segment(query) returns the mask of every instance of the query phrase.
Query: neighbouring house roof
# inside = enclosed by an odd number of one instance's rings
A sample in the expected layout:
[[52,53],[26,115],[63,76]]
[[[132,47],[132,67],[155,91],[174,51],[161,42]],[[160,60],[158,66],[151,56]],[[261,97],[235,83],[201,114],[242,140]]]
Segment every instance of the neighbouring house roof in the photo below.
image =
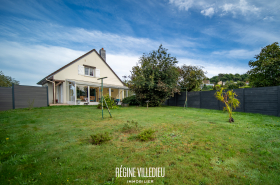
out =
[[42,85],[46,83],[47,82],[46,79],[51,80],[53,79],[53,75],[54,75],[65,68],[71,65],[82,58],[89,54],[93,52],[95,52],[100,58],[107,66],[115,75],[121,82],[124,86],[126,85],[122,82],[122,81],[118,76],[106,62],[99,54],[95,49],[92,49],[92,50],[88,52],[76,59],[69,63],[52,73],[41,80],[36,84],[41,85]]
[[203,84],[210,84],[210,80],[203,80]]

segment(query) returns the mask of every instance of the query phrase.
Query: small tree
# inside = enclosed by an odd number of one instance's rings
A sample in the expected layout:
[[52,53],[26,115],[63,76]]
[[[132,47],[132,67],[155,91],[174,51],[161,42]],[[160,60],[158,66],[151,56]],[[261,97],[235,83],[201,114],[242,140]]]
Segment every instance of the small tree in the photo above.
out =
[[1,70],[0,73],[0,87],[10,87],[13,85],[11,84],[19,85],[19,81],[18,81],[13,78],[9,76],[5,76],[3,72]]
[[208,73],[203,71],[204,66],[198,66],[184,65],[179,69],[180,73],[180,77],[179,84],[181,87],[182,88],[186,88],[187,91],[190,92],[188,91],[200,90],[201,86],[202,86],[203,82],[206,78],[205,74]]
[[234,120],[232,116],[233,113],[233,109],[235,109],[240,106],[239,105],[240,103],[238,99],[236,99],[237,94],[232,91],[234,90],[229,90],[226,92],[225,93],[223,88],[221,88],[219,92],[218,90],[215,94],[216,98],[224,103],[225,103],[225,105],[224,110],[228,110],[227,111],[229,115],[229,123],[234,122]]

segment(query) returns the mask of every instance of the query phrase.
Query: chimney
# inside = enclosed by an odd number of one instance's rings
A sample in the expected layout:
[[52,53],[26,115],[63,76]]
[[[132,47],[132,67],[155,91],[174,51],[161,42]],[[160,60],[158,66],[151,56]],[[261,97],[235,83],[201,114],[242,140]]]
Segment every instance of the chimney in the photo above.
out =
[[99,53],[102,58],[106,61],[106,50],[103,49],[105,48],[103,48],[99,50]]

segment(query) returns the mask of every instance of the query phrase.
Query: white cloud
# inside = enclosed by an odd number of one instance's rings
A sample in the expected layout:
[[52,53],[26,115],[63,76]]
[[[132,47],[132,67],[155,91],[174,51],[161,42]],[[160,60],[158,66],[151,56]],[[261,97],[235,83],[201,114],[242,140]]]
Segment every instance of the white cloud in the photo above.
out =
[[236,1],[233,4],[233,1],[227,0],[223,1],[207,0],[198,0],[194,1],[190,0],[169,0],[169,4],[173,4],[176,6],[181,10],[183,9],[187,11],[192,8],[201,11],[199,12],[205,16],[209,16],[210,17],[214,15],[214,13],[217,13],[222,16],[231,13],[235,16],[238,14],[245,16],[249,14],[255,14],[259,12],[260,8],[256,7],[255,5],[249,4],[246,0],[242,0]]
[[212,7],[209,8],[201,11],[201,15],[202,14],[206,16],[212,17],[215,12],[214,8]]
[[250,50],[240,49],[233,49],[235,50],[223,51],[216,51],[212,53],[213,55],[220,56],[228,58],[239,59],[251,59],[257,54],[260,52],[260,49],[249,51]]
[[122,77],[124,76],[128,76],[132,73],[129,72],[131,71],[133,66],[136,66],[136,64],[139,60],[139,56],[116,55],[108,54],[107,53],[106,60],[106,61],[109,65],[120,78],[123,79]]
[[20,82],[20,84],[27,85],[36,85],[36,83],[46,76],[85,53],[84,51],[78,51],[62,47],[51,46],[31,45],[25,45],[14,42],[0,42],[0,51],[0,67],[3,71],[5,75],[11,76]]
[[263,18],[263,20],[268,21],[274,21],[274,16],[265,16],[267,17]]
[[241,14],[245,16],[246,15],[249,13],[253,13],[254,14],[258,13],[260,9],[254,6],[255,5],[250,5],[244,0],[240,0],[239,3],[233,4],[229,3],[228,5],[227,3],[221,6],[220,8],[222,9],[222,14],[220,15],[225,15],[227,13],[233,13],[231,14],[236,15],[236,13],[240,12]]
[[180,64],[180,66],[184,64],[189,65],[202,66],[205,68],[202,70],[207,71],[207,72],[206,76],[210,78],[214,76],[216,76],[220,73],[230,73],[234,74],[237,73],[242,74],[246,73],[249,69],[249,67],[242,66],[238,65],[231,64],[227,64],[220,62],[216,61],[212,61],[206,60],[208,61],[192,59],[188,58],[179,58]]
[[188,11],[188,9],[192,7],[194,2],[192,1],[194,0],[169,0],[169,3],[174,4],[174,5],[179,7],[179,9],[186,9],[184,10]]
[[[23,19],[15,19],[14,21],[6,22],[5,25],[0,25],[0,30],[8,30],[1,33],[1,35],[25,42],[30,43],[31,40],[36,43],[45,42],[50,42],[54,45],[58,45],[68,47],[68,45],[76,46],[76,48],[81,48],[78,46],[82,46],[82,48],[98,49],[103,47],[111,53],[113,52],[117,53],[136,54],[149,52],[153,50],[158,48],[161,43],[164,47],[168,46],[175,47],[179,47],[178,40],[180,41],[180,45],[184,45],[186,47],[193,47],[199,44],[195,42],[194,43],[193,39],[185,37],[180,39],[176,39],[160,41],[154,40],[147,38],[135,37],[124,35],[99,31],[73,27],[69,27],[53,24],[42,22],[31,21]],[[19,26],[17,22],[21,22],[23,26]],[[10,29],[15,27],[16,25],[16,29]],[[145,49],[143,52],[143,47]]]

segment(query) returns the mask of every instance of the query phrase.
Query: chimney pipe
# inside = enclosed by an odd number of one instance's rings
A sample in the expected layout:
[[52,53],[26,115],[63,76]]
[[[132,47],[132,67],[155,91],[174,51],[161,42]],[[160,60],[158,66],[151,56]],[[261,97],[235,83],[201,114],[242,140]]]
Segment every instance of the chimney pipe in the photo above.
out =
[[104,50],[104,48],[100,49],[99,52],[100,56],[105,60],[106,63],[106,50]]

